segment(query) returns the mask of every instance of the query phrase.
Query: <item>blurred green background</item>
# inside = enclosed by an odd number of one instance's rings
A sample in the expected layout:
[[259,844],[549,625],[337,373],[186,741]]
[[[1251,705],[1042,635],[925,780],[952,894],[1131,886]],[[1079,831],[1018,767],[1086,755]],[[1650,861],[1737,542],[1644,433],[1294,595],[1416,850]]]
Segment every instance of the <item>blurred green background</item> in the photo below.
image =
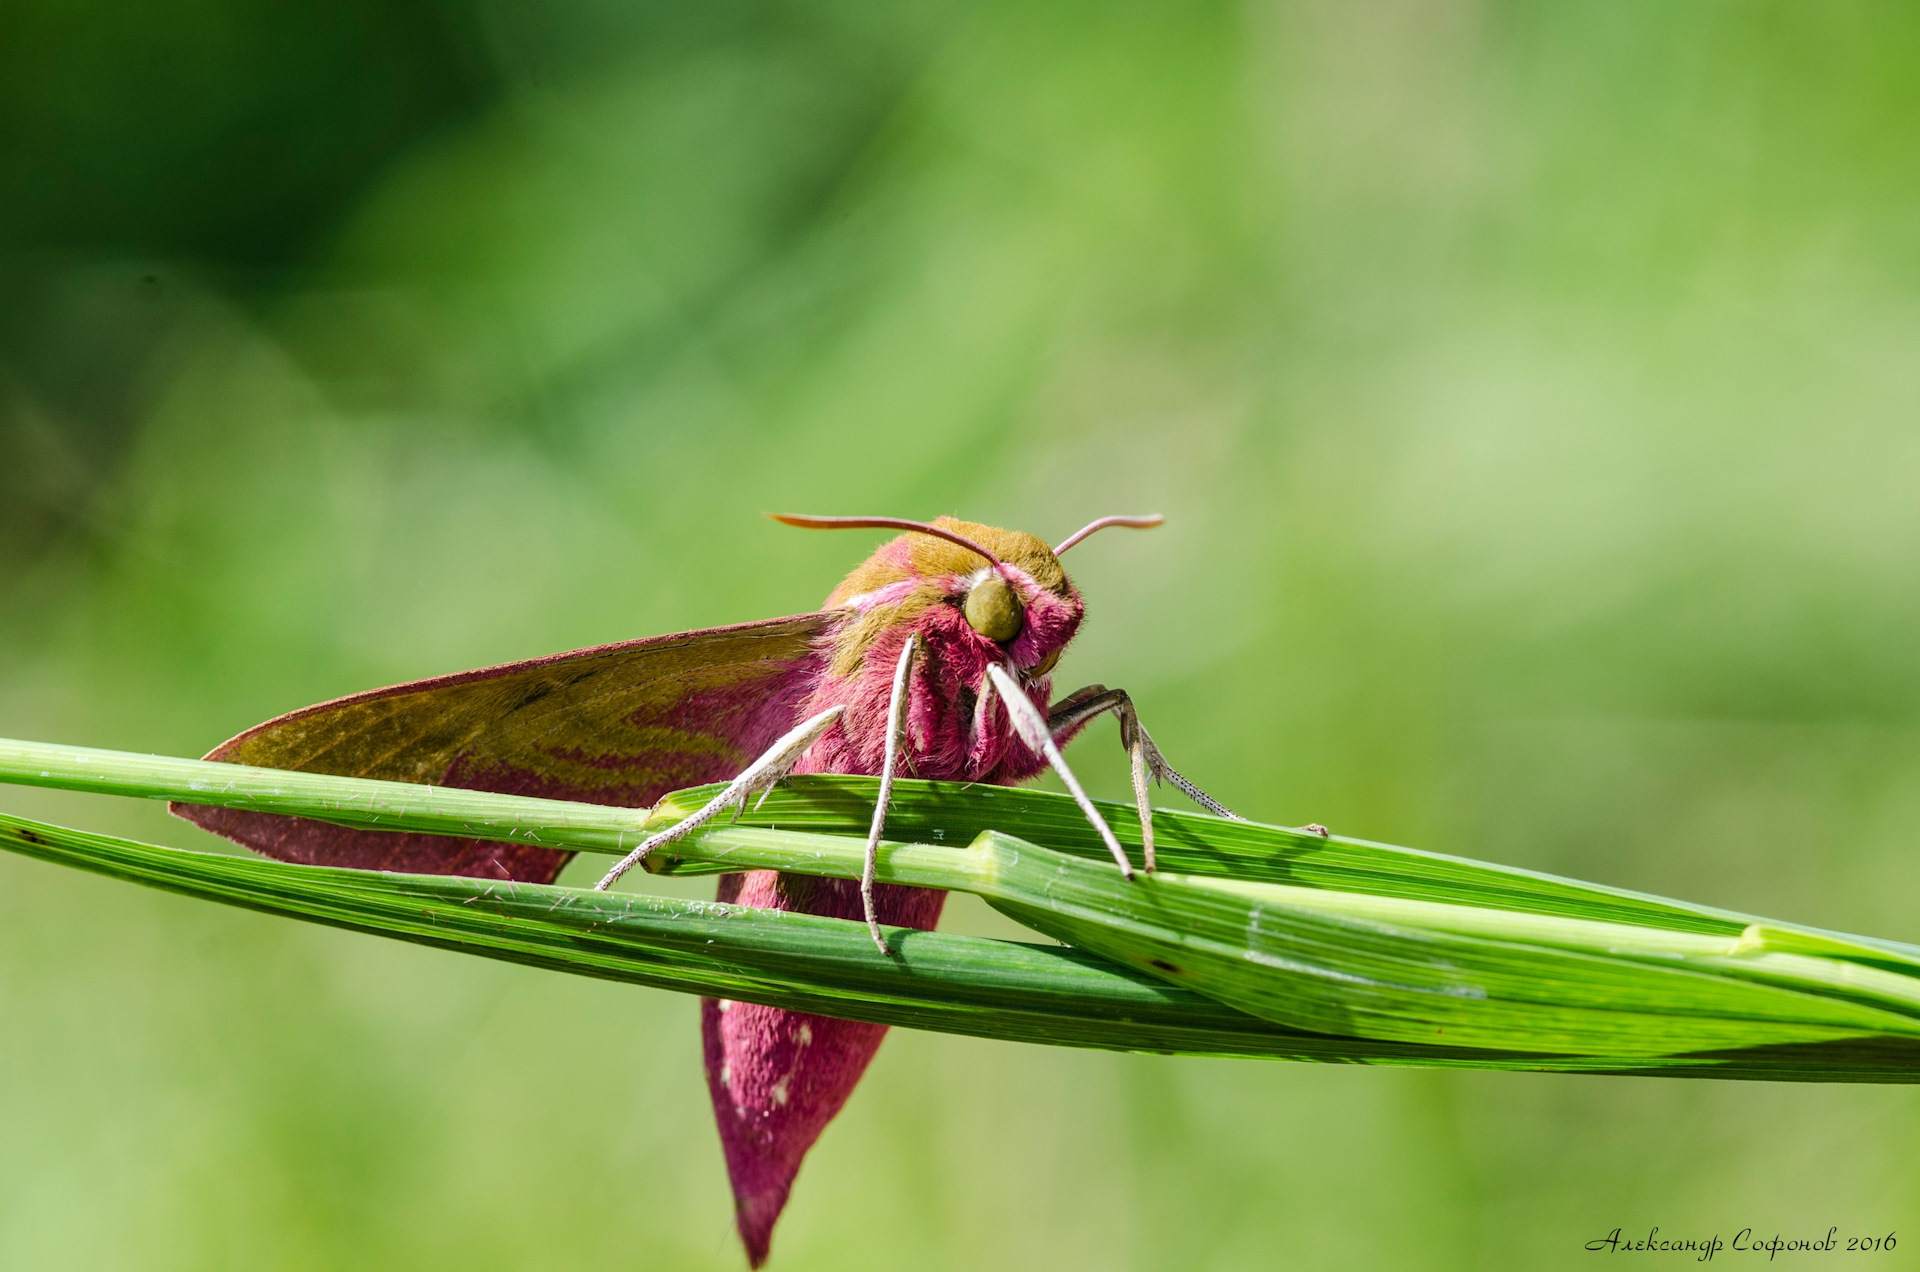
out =
[[[416,0],[15,0],[0,25],[0,734],[191,755],[278,711],[377,684],[598,642],[810,609],[873,540],[777,528],[760,511],[954,513],[1058,536],[1100,513],[1162,510],[1163,532],[1099,538],[1074,555],[1091,616],[1061,678],[1129,686],[1173,760],[1242,812],[1914,941],[1920,925],[1920,9],[1864,4],[1308,0],[1270,5]],[[697,1056],[695,1002],[271,920],[10,858],[0,862],[0,1265],[9,1269],[730,1268],[742,1266]],[[1911,1090],[1395,1071],[1086,1054],[898,1032],[809,1163],[775,1244],[775,1268],[1539,1268],[1577,1265],[1606,1230],[1900,1233],[1876,1267],[1920,1267],[1920,1096]],[[1,808],[189,846],[210,842],[149,806],[8,790]],[[1073,751],[1097,791],[1124,791],[1124,758],[1104,725]],[[1004,931],[980,906],[955,902],[949,928]]]

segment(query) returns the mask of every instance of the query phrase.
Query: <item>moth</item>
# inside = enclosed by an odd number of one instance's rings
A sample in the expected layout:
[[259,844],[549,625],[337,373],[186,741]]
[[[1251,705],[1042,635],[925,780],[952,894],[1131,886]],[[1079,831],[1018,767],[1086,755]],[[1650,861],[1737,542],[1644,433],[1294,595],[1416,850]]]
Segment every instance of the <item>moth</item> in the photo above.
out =
[[[1113,713],[1130,762],[1146,871],[1154,867],[1150,783],[1164,779],[1216,815],[1235,816],[1168,765],[1144,727],[1127,692],[1092,684],[1054,701],[1051,674],[1084,617],[1083,601],[1059,558],[1099,529],[1160,525],[1157,516],[1104,516],[1052,546],[1030,534],[942,517],[930,523],[883,517],[775,517],[794,527],[901,530],[848,575],[818,612],[613,644],[364,692],[283,715],[234,737],[206,757],[219,761],[645,808],[670,791],[725,780],[726,788],[692,816],[641,844],[595,885],[603,889],[667,844],[794,773],[864,774],[881,778],[859,883],[763,871],[721,876],[719,901],[865,921],[880,957],[893,955],[884,928],[933,929],[946,894],[873,881],[874,864],[895,776],[1013,785],[1053,768],[1130,879],[1134,866],[1060,751],[1094,718]],[[747,1003],[704,999],[701,1010],[705,1071],[735,1200],[736,1223],[752,1267],[760,1267],[804,1156],[849,1096],[880,1045],[886,1028]],[[550,849],[425,834],[361,831],[301,818],[176,803],[174,813],[261,853],[290,862],[551,883],[571,857]]]

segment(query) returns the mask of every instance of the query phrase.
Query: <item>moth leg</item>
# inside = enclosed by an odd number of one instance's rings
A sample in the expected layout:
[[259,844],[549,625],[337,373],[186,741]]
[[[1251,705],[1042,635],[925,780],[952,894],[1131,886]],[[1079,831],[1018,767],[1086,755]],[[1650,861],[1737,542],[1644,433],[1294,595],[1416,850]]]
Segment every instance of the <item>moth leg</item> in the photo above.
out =
[[1155,870],[1155,853],[1149,789],[1152,780],[1168,781],[1215,815],[1244,821],[1171,767],[1140,722],[1135,706],[1126,691],[1093,684],[1073,693],[1054,706],[1047,720],[1048,731],[1056,741],[1063,741],[1100,714],[1111,711],[1118,717],[1122,744],[1129,753],[1132,783],[1143,843],[1145,867],[1148,872]]
[[904,738],[911,667],[917,652],[918,636],[909,632],[900,656],[891,690],[884,747],[884,756],[879,789],[865,850],[860,889],[864,915],[873,939],[884,956],[892,953],[880,929],[874,897],[874,889],[878,846],[883,832],[894,781],[896,765]]
[[804,721],[775,742],[701,809],[673,826],[650,837],[613,867],[595,886],[595,890],[605,890],[624,874],[661,847],[684,837],[729,807],[739,807],[756,794],[763,795],[788,773],[815,740],[840,718],[845,708],[837,704]]
[[1133,880],[1134,872],[1122,846],[1065,761],[1050,729],[1048,719],[1041,714],[1007,670],[998,664],[989,664],[987,671],[990,683],[1005,701],[1010,719],[1016,732],[1030,749],[1043,756],[1059,775],[1084,814],[1106,844],[1118,865],[1124,879]]

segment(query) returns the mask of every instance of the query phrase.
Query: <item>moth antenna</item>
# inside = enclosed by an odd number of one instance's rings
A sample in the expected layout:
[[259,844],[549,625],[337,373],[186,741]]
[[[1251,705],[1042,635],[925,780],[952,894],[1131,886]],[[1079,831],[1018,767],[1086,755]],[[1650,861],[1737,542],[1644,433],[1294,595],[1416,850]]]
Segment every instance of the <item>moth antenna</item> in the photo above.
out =
[[1097,519],[1069,536],[1052,550],[1056,557],[1099,530],[1110,527],[1119,526],[1140,529],[1150,529],[1162,524],[1165,518],[1159,514],[1140,515],[1114,515]]
[[995,554],[983,546],[957,533],[928,523],[907,519],[884,517],[829,517],[767,513],[768,518],[784,524],[800,528],[818,529],[865,528],[889,528],[911,531],[941,538],[977,553],[996,566],[1003,564]]

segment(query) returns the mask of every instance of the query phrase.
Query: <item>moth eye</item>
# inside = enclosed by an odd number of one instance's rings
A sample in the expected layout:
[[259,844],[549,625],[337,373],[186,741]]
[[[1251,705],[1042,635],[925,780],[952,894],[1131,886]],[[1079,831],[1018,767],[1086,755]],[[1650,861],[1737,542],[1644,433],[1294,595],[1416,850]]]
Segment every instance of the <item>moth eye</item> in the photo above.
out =
[[1022,606],[1012,587],[998,574],[990,574],[967,593],[963,608],[966,620],[973,629],[992,640],[1003,643],[1013,640],[1020,632],[1023,622]]

